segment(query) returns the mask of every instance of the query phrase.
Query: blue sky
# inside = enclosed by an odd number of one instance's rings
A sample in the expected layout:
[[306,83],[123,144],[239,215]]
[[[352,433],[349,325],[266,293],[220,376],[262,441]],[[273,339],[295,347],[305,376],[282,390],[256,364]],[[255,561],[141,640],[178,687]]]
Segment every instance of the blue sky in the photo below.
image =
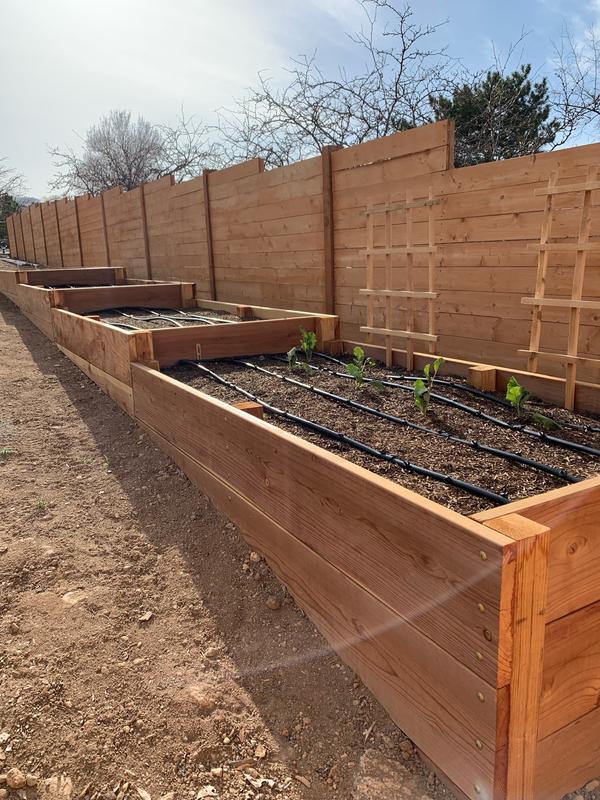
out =
[[[4,33],[2,51],[2,124],[0,128],[0,154],[24,175],[30,194],[43,197],[53,171],[47,145],[77,143],[77,136],[112,108],[128,108],[156,122],[172,122],[182,104],[188,112],[214,122],[214,110],[230,105],[232,97],[241,95],[259,70],[268,70],[277,80],[290,57],[316,50],[320,61],[330,70],[342,63],[351,68],[354,51],[345,34],[359,28],[363,13],[355,0],[160,0],[27,0],[0,0],[0,11]],[[448,23],[436,35],[437,43],[472,67],[485,67],[491,62],[494,45],[501,54],[525,31],[524,56],[542,74],[551,70],[552,40],[558,40],[565,23],[579,37],[587,25],[600,25],[600,0],[508,0],[504,2],[417,0],[412,4],[416,22],[430,24],[448,19]]]

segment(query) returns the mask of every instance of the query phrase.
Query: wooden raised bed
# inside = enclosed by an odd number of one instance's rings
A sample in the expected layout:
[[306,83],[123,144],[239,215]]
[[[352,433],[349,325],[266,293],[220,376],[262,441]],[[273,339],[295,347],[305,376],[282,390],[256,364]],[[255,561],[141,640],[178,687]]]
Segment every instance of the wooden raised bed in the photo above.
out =
[[[128,332],[62,309],[50,308],[52,328],[58,346],[148,431],[157,443],[243,532],[252,547],[263,553],[273,569],[342,658],[349,663],[398,724],[457,790],[472,799],[530,800],[558,798],[600,773],[600,568],[600,477],[466,518],[338,456],[160,373],[155,367],[197,354],[218,356],[280,350],[297,341],[299,325],[319,333],[320,345],[334,348],[336,318],[264,309],[265,320],[240,324]],[[215,303],[211,307],[259,317],[255,308]]]
[[[52,307],[63,308],[81,313],[121,306],[168,307],[186,307],[195,305],[195,284],[185,282],[128,282],[124,268],[93,268],[36,270],[0,270],[0,290],[49,338],[54,339],[51,312]],[[74,288],[60,289],[49,289],[44,287],[54,283],[82,284]]]
[[448,779],[470,798],[558,798],[600,772],[600,710],[595,708],[600,676],[600,478],[466,518],[328,452],[140,364],[132,365],[135,418],[196,484],[241,528],[251,545],[265,555],[274,570],[336,650],[351,665],[400,726]]
[[[131,363],[140,362],[156,368],[170,366],[183,359],[210,358],[257,355],[266,352],[284,352],[299,342],[301,328],[315,332],[320,346],[325,346],[337,336],[337,318],[329,315],[301,313],[283,310],[204,301],[201,306],[215,310],[224,310],[243,318],[261,316],[265,318],[245,322],[133,331],[122,330],[93,318],[55,307],[49,309],[52,335],[59,348],[114,398],[124,410],[132,414]],[[88,290],[70,289],[64,291],[71,304],[79,307],[85,303],[86,310],[98,310],[107,301],[102,287]],[[147,286],[154,291],[154,307],[188,307],[177,294],[185,284]],[[126,291],[139,286],[110,287],[119,290],[119,300],[123,300]]]

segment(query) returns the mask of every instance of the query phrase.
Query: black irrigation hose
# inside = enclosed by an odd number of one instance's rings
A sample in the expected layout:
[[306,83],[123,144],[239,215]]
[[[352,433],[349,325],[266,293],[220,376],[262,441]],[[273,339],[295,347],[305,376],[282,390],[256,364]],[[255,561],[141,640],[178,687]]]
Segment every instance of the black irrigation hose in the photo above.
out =
[[121,308],[114,308],[112,309],[103,309],[103,311],[115,313],[130,319],[142,321],[151,321],[155,319],[163,319],[173,323],[178,327],[186,327],[180,320],[195,321],[199,321],[208,324],[214,325],[224,323],[231,323],[235,321],[231,320],[227,320],[219,318],[211,318],[198,315],[193,315],[179,310],[173,309],[179,316],[168,315],[152,309],[142,308],[140,309],[151,316],[138,316],[124,312]]
[[509,460],[554,476],[568,483],[576,483],[583,479],[574,475],[565,470],[534,460],[511,451],[507,451],[483,444],[477,440],[470,440],[428,427],[380,410],[340,395],[335,394],[287,376],[278,374],[253,363],[238,359],[231,359],[232,363],[238,364],[279,379],[285,382],[302,388],[346,406],[389,421],[404,427],[440,437],[452,442],[467,446],[478,451]]
[[[562,447],[570,450],[600,459],[600,449],[567,440],[530,428],[523,424],[508,422],[488,414],[480,410],[439,394],[431,393],[430,397],[442,403],[470,414],[500,427],[527,435],[546,443]],[[413,387],[385,380],[377,380],[365,377],[363,381],[368,383],[377,382],[385,386],[407,392],[413,393]],[[310,364],[310,368],[317,371],[324,371],[349,380],[355,379],[347,373],[338,372]]]
[[137,331],[141,330],[137,327],[129,324],[110,321],[104,323],[112,326],[120,328],[127,330],[138,332]]
[[[512,404],[507,400],[496,395],[455,381],[444,378],[435,378],[433,382],[435,384],[448,386],[450,388],[467,393],[486,400],[509,409],[513,408]],[[600,427],[587,424],[578,424],[565,421],[560,421],[559,426],[575,430],[592,433],[600,433]],[[338,364],[345,367],[347,362],[341,360],[330,355],[314,351],[313,355]],[[404,380],[412,382],[422,378],[422,376],[404,375],[385,375],[386,379],[399,380]]]
[[279,416],[334,440],[345,444],[367,454],[398,466],[410,472],[430,478],[477,496],[499,505],[509,503],[510,499],[505,495],[501,495],[479,486],[461,480],[440,472],[416,465],[411,462],[372,447],[361,441],[348,436],[340,432],[315,422],[275,407],[248,391],[227,380],[197,361],[185,359],[178,363],[194,366],[215,381],[235,391],[260,405],[275,416]]
[[[225,323],[226,324],[230,324],[236,322],[235,320],[231,320],[220,318],[213,318],[187,312],[180,309],[163,309],[161,310],[173,311],[179,315],[179,316],[189,320],[198,320],[212,325]],[[153,315],[156,315],[156,310],[144,308],[142,310]],[[177,319],[177,317],[169,317],[167,318]]]
[[[513,405],[506,399],[473,387],[443,378],[437,378],[433,380],[435,384],[445,385],[453,389],[463,391],[477,397],[484,399],[501,406],[512,409]],[[587,424],[579,424],[561,420],[558,426],[574,430],[590,433],[600,433],[600,427]],[[414,381],[418,380],[421,376],[395,375],[386,375],[386,379]]]

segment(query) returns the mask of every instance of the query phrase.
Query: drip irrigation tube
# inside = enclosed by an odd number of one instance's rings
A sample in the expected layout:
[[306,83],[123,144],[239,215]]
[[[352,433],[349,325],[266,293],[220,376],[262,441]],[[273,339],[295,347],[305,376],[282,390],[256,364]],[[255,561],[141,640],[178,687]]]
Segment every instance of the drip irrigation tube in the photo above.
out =
[[[479,397],[495,404],[511,409],[513,408],[512,404],[507,400],[492,393],[488,392],[445,378],[435,378],[433,383],[470,394],[475,397]],[[566,428],[591,433],[600,433],[600,427],[587,424],[580,424],[564,421],[560,421],[559,425]],[[412,382],[422,378],[422,376],[406,375],[399,375],[391,374],[384,377],[389,380],[404,380]],[[313,355],[340,365],[345,367],[347,362],[341,360],[330,355],[314,351]]]
[[490,501],[499,505],[509,503],[510,499],[505,495],[501,495],[479,486],[461,480],[447,474],[414,464],[395,455],[382,451],[333,429],[273,406],[252,393],[224,378],[197,361],[185,359],[178,363],[185,365],[192,365],[215,381],[235,391],[260,405],[272,414],[286,419],[308,429],[370,455],[400,467],[410,472],[424,476]]
[[112,322],[106,322],[105,324],[112,325],[110,326],[121,328],[127,330],[138,332],[140,329],[135,326],[126,323]]
[[[214,318],[196,314],[192,314],[179,309],[163,309],[161,310],[173,311],[181,317],[190,320],[198,320],[212,325],[225,323],[226,324],[231,324],[237,322],[234,320],[225,319],[216,317]],[[152,309],[143,308],[142,310],[155,316],[157,312]],[[177,317],[171,317],[173,319],[177,319]]]
[[[545,443],[554,445],[600,459],[600,449],[567,440],[530,428],[523,424],[509,422],[493,416],[480,410],[439,394],[431,393],[431,397],[439,402],[485,420],[500,427],[527,435]],[[413,387],[400,384],[386,380],[377,381],[365,377],[363,381],[369,383],[378,382],[385,386],[413,394]],[[316,366],[311,364],[310,368],[314,370],[328,372],[344,379],[355,380],[352,376],[347,373],[338,372],[330,369]]]
[[300,387],[320,396],[334,401],[342,405],[376,416],[404,427],[416,430],[442,438],[455,443],[467,446],[475,450],[515,462],[551,475],[569,483],[578,483],[583,479],[564,470],[526,457],[512,451],[508,451],[483,444],[477,440],[466,439],[449,433],[431,428],[388,413],[345,397],[277,373],[250,362],[239,359],[231,359],[231,362],[277,378],[289,384]]
[[224,323],[231,323],[235,321],[218,318],[211,318],[198,315],[189,314],[179,310],[174,310],[179,316],[177,317],[151,309],[143,308],[139,309],[150,316],[138,316],[124,312],[121,308],[114,308],[110,309],[102,309],[106,312],[115,313],[130,319],[142,321],[151,321],[155,319],[163,319],[173,323],[178,327],[185,327],[181,320],[194,321],[198,321],[212,325]]

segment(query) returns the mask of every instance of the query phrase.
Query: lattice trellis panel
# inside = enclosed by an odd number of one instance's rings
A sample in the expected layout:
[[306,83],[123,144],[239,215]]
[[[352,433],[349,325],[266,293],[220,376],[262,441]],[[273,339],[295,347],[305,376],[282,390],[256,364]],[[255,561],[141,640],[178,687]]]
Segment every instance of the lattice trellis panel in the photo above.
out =
[[[592,220],[592,192],[600,189],[597,165],[588,169],[587,178],[583,184],[558,185],[559,176],[557,170],[550,175],[547,188],[535,190],[535,194],[546,197],[540,240],[540,244],[535,246],[539,251],[536,283],[534,297],[522,297],[522,304],[533,306],[529,349],[518,351],[528,355],[528,370],[537,372],[540,359],[559,361],[565,364],[565,409],[574,410],[577,369],[579,363],[595,364],[600,369],[600,359],[578,356],[581,313],[583,309],[600,310],[600,300],[583,300],[587,259],[588,252],[600,252],[600,242],[589,242]],[[582,193],[582,199],[579,229],[576,242],[551,242],[552,226],[556,212],[555,203],[556,195]],[[567,353],[546,352],[540,349],[543,319],[543,309],[549,307],[569,310]],[[546,290],[550,255],[554,252],[573,253],[575,258],[570,298],[546,297]]]
[[[437,341],[435,301],[438,295],[435,286],[435,277],[437,262],[437,248],[435,244],[435,220],[433,207],[442,201],[433,197],[431,188],[427,197],[414,198],[411,191],[407,190],[405,200],[370,206],[364,212],[367,218],[366,277],[366,288],[358,291],[367,298],[367,325],[359,327],[361,332],[384,336],[387,367],[392,365],[392,340],[396,338],[406,339],[406,369],[413,370],[415,341],[426,343],[430,353],[434,353]],[[414,240],[414,211],[417,207],[428,209],[427,228],[427,243],[418,244]],[[414,256],[425,253],[428,258],[426,290],[415,290],[414,271]],[[392,329],[393,299],[402,299],[406,301],[406,323],[403,329]],[[404,245],[394,245],[393,238],[394,215],[398,213],[405,213],[406,241]],[[426,301],[428,316],[427,331],[417,331],[415,323],[416,302]],[[376,297],[384,297],[384,327],[374,327],[374,301]],[[384,245],[375,247],[375,219],[380,215],[384,215]],[[375,286],[375,259],[384,257],[384,287]],[[393,288],[394,269],[397,265],[403,267],[406,274],[405,289]],[[404,263],[398,264],[394,262],[395,257],[400,257]]]

